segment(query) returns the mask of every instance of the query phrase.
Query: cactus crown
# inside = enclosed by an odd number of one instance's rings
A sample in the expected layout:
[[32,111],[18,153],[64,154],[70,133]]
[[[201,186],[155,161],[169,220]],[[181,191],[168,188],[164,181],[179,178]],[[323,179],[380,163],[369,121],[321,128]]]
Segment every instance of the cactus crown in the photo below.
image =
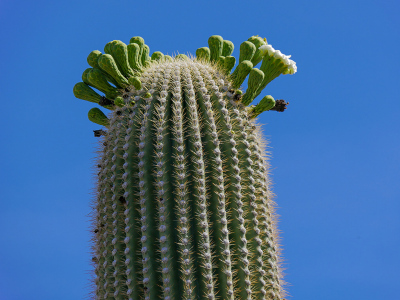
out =
[[[225,40],[220,36],[210,36],[208,43],[209,47],[197,48],[196,57],[188,58],[185,54],[180,54],[173,58],[158,51],[149,56],[149,48],[141,37],[132,37],[129,45],[115,40],[107,43],[104,48],[104,54],[97,50],[91,52],[87,58],[88,64],[92,67],[85,70],[82,76],[82,82],[77,83],[74,87],[74,94],[77,98],[93,102],[112,110],[125,105],[133,105],[135,100],[128,96],[131,89],[142,90],[141,76],[151,66],[184,60],[200,61],[204,64],[214,68],[221,76],[225,75],[232,84],[232,92],[236,92],[236,98],[240,98],[242,104],[247,106],[259,95],[269,82],[282,74],[294,74],[297,70],[295,62],[290,60],[290,56],[283,55],[280,51],[267,44],[267,39],[254,36],[241,44],[239,62],[235,70],[231,73],[236,61],[235,57],[231,56],[235,47],[232,42]],[[269,95],[268,98],[263,98],[258,106],[251,106],[246,108],[251,116],[255,117],[264,111],[274,109],[276,101]],[[89,120],[100,125],[108,126],[109,120],[98,108],[94,108],[88,112]],[[244,96],[238,89],[249,74],[248,88]],[[282,111],[287,107],[282,104],[274,110]],[[104,96],[99,95],[93,88],[103,92]],[[253,67],[262,61],[259,69]]]
[[[158,51],[149,56],[150,50],[141,37],[132,37],[129,46],[118,40],[106,44],[104,54],[96,50],[90,53],[87,60],[91,67],[83,72],[82,81],[74,86],[74,93],[77,98],[96,103],[113,111],[108,117],[99,108],[89,110],[89,119],[108,129],[95,131],[96,136],[103,135],[98,163],[99,170],[96,198],[93,205],[93,260],[95,273],[93,293],[96,299],[231,299],[283,299],[285,293],[283,289],[276,219],[271,195],[264,147],[259,128],[253,119],[266,110],[284,111],[287,103],[267,95],[256,105],[250,105],[270,81],[282,74],[296,73],[296,64],[286,56],[275,50],[262,38],[255,35],[240,45],[239,62],[235,69],[234,44],[218,36],[210,36],[208,46],[197,49],[195,58],[180,54],[173,58]],[[244,94],[240,88],[248,75],[248,88]],[[253,68],[261,62],[260,69]],[[105,94],[100,95],[93,88]]]

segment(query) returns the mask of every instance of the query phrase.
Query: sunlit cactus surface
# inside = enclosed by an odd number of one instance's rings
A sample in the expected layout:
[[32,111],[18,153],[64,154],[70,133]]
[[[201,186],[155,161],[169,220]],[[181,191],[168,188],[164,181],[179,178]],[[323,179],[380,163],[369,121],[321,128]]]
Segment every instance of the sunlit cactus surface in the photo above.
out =
[[[268,299],[281,300],[285,297],[279,241],[264,141],[255,119],[263,111],[285,111],[287,103],[266,95],[255,105],[250,104],[273,79],[282,74],[293,74],[297,71],[296,63],[268,44],[265,38],[254,36],[241,44],[238,62],[232,54],[234,49],[233,43],[218,36],[210,36],[208,46],[197,49],[195,57],[180,54],[172,57],[157,51],[150,56],[150,50],[141,37],[133,37],[128,45],[116,40],[105,44],[104,53],[96,50],[90,53],[87,59],[90,67],[83,72],[82,81],[75,85],[74,94],[78,98],[92,102],[110,110],[108,117],[98,108],[90,109],[89,120],[105,127],[94,131],[96,136],[100,136],[96,194],[93,204],[92,230],[93,234],[92,260],[94,267],[91,299],[165,300],[198,299]],[[246,92],[241,86],[248,77]]]

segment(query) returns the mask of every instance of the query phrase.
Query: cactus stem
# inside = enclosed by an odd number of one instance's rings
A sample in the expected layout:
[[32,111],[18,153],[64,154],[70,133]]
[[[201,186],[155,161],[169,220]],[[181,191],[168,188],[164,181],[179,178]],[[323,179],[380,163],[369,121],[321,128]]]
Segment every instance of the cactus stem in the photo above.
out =
[[[93,102],[113,111],[108,118],[99,108],[92,108],[88,113],[89,120],[107,128],[93,131],[96,137],[100,137],[101,157],[97,163],[98,181],[92,227],[95,243],[92,247],[91,263],[94,267],[95,299],[123,300],[194,300],[240,299],[281,300],[284,295],[276,218],[267,170],[264,146],[255,117],[266,110],[284,111],[288,103],[266,96],[258,104],[247,107],[266,85],[281,74],[294,74],[297,69],[295,63],[255,35],[240,46],[239,66],[230,74],[236,60],[232,55],[234,45],[218,36],[211,36],[208,47],[199,48],[196,52],[197,57],[178,55],[173,58],[156,51],[149,57],[150,49],[141,37],[133,37],[128,46],[120,41],[111,41],[104,48],[106,55],[97,50],[90,53],[87,59],[91,67],[83,72],[82,81],[75,85],[73,91],[77,98]],[[248,86],[245,95],[241,87],[249,72]],[[260,70],[252,68],[262,59]],[[99,95],[94,89],[100,90],[104,96]]]

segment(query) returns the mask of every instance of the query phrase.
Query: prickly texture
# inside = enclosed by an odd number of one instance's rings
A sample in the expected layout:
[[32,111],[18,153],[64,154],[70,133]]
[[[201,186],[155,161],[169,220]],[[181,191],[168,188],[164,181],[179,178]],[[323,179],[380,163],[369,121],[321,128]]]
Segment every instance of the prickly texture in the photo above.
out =
[[[99,152],[96,196],[93,206],[93,260],[94,269],[93,299],[165,300],[196,299],[265,299],[282,300],[285,295],[283,287],[279,240],[273,203],[264,141],[254,118],[263,111],[272,109],[275,104],[272,97],[267,97],[257,106],[246,107],[253,99],[264,79],[265,62],[262,71],[252,68],[253,42],[241,47],[243,60],[233,73],[229,75],[235,60],[230,58],[229,68],[224,63],[233,51],[233,44],[219,36],[212,36],[209,41],[210,50],[205,47],[198,49],[196,58],[179,55],[173,58],[156,51],[149,57],[149,48],[141,37],[133,37],[128,47],[120,41],[112,41],[105,46],[106,55],[97,50],[89,54],[88,61],[93,68],[84,72],[84,81],[74,86],[75,97],[102,105],[112,110],[108,117],[97,108],[89,110],[90,120],[109,129],[99,131],[102,135]],[[250,71],[248,92],[244,94],[238,89]],[[118,82],[119,87],[112,89],[108,86],[109,77]],[[109,98],[97,94],[89,85],[107,94]]]

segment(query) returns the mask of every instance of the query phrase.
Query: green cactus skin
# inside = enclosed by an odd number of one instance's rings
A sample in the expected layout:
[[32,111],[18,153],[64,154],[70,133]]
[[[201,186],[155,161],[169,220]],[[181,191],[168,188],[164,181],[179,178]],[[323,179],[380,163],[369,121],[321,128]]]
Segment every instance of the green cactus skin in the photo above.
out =
[[[134,37],[127,46],[120,41],[112,41],[105,46],[105,54],[94,50],[87,59],[92,68],[83,72],[83,81],[75,85],[74,93],[77,98],[100,104],[105,99],[89,86],[111,95],[107,107],[113,110],[108,117],[97,107],[89,111],[89,120],[107,128],[102,138],[98,161],[97,190],[93,205],[93,233],[94,299],[144,300],[243,299],[282,300],[285,296],[282,277],[279,238],[276,227],[277,221],[272,198],[264,141],[255,119],[260,113],[274,107],[276,101],[270,96],[264,97],[258,105],[245,107],[252,102],[267,76],[277,77],[276,73],[295,73],[294,61],[289,71],[281,66],[282,62],[267,56],[267,51],[255,49],[256,45],[266,45],[261,38],[253,37],[241,47],[242,61],[233,73],[229,74],[236,61],[232,54],[234,47],[232,42],[223,40],[221,36],[211,36],[208,47],[198,48],[195,59],[182,54],[173,58],[156,51],[149,57],[149,48],[141,37]],[[260,69],[253,69],[252,60],[254,53],[265,58]],[[245,94],[238,89],[250,72],[249,87]],[[119,87],[110,89],[109,80],[118,82]]]

